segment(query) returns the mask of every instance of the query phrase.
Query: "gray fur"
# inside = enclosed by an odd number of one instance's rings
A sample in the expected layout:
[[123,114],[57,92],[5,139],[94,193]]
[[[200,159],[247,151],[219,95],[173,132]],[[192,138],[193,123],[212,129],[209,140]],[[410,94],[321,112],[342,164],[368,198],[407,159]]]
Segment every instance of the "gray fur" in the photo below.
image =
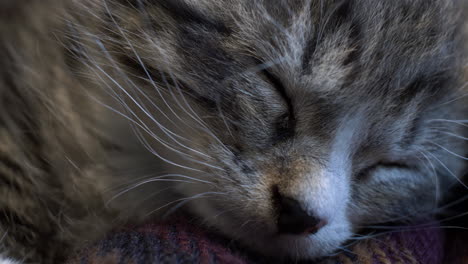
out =
[[[44,1],[31,0],[26,4],[10,1],[0,4],[0,34],[1,73],[0,80],[0,171],[1,175],[0,230],[6,233],[4,242],[6,253],[27,263],[59,263],[84,242],[98,237],[119,220],[138,221],[152,215],[166,215],[181,207],[202,219],[204,223],[266,255],[297,258],[315,258],[332,253],[361,228],[386,222],[407,221],[434,213],[450,187],[462,180],[466,151],[467,96],[466,70],[466,4],[461,1],[416,0],[412,1],[356,0],[335,1],[195,0],[128,0]],[[316,234],[308,236],[280,236],[276,227],[277,209],[274,204],[274,189],[283,195],[300,201],[304,209],[328,220],[328,224]],[[92,227],[99,231],[95,237],[85,237],[81,234]]]

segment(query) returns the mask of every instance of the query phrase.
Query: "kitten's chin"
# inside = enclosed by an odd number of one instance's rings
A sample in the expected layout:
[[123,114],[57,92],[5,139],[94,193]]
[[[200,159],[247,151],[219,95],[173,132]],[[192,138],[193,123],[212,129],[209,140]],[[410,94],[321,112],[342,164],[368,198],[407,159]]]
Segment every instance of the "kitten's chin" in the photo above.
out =
[[333,226],[324,228],[314,235],[289,235],[267,234],[262,234],[262,230],[253,231],[239,236],[239,232],[230,235],[237,235],[240,242],[259,253],[266,256],[284,259],[301,260],[311,260],[323,257],[332,254],[337,251],[344,242],[349,239],[351,232],[350,234],[349,228],[337,228]]
[[[245,216],[241,217],[231,214],[212,214],[204,210],[202,215],[199,211],[195,213],[204,218],[204,222],[229,238],[236,240],[250,251],[256,252],[265,256],[279,258],[285,260],[291,259],[296,260],[310,260],[320,258],[335,253],[345,241],[346,241],[352,236],[350,222],[344,216],[329,223],[316,233],[311,235],[282,235],[277,233],[272,227],[273,222],[272,219],[268,219],[262,224],[263,221],[251,221]],[[210,217],[210,215],[218,215],[215,217]],[[252,222],[252,225],[247,223]]]

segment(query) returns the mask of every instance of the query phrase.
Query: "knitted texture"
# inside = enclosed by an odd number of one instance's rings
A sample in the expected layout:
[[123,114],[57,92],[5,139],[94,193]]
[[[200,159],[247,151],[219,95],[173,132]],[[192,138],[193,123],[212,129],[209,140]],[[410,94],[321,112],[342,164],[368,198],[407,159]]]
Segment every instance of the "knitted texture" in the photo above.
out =
[[396,263],[405,264],[416,264],[420,263],[427,264],[435,264],[442,263],[443,255],[443,243],[444,237],[442,231],[434,224],[424,225],[404,228],[401,230],[361,241],[351,248],[352,253],[338,255],[332,263],[350,263],[373,264],[392,264]]
[[226,263],[241,264],[248,263],[247,259],[228,248],[225,241],[207,233],[196,225],[184,218],[178,217],[165,222],[148,223],[144,225],[136,227],[128,227],[109,234],[106,238],[81,252],[73,259],[68,264],[121,264],[125,263],[140,264],[166,263],[175,264],[198,263]]
[[[141,264],[164,263],[232,263],[236,264],[253,263],[270,263],[275,261],[266,260],[246,254],[241,250],[236,248],[231,242],[207,233],[193,222],[180,217],[164,222],[148,223],[141,226],[125,228],[111,233],[107,237],[79,253],[74,259],[70,260],[68,264],[116,264],[124,263]],[[361,240],[348,248],[350,250],[324,260],[319,263],[362,264],[404,264],[409,263],[436,264],[443,263],[444,241],[444,234],[437,224],[430,223],[418,226],[407,227],[399,230]]]

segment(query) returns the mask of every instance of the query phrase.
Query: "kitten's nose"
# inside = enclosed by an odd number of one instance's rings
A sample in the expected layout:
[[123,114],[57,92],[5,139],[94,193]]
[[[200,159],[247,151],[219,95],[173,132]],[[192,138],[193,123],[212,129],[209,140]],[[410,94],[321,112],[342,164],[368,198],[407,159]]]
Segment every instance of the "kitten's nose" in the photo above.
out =
[[279,197],[279,208],[278,229],[280,233],[287,234],[301,234],[305,235],[318,233],[317,232],[328,223],[326,221],[306,212],[301,206],[299,202],[294,199],[289,198],[285,197]]

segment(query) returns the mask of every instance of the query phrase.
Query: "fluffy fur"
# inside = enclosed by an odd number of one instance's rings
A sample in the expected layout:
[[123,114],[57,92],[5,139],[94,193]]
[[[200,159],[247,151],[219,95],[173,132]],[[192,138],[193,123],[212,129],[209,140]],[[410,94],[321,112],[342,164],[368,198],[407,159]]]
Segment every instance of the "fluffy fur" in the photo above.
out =
[[[279,1],[187,0],[98,0],[74,1],[30,0],[25,3],[11,0],[0,4],[0,106],[0,230],[6,233],[3,243],[7,254],[30,263],[60,263],[71,251],[120,222],[170,214],[182,206],[209,226],[267,255],[297,258],[314,258],[333,253],[360,228],[387,222],[404,221],[434,213],[450,187],[460,183],[466,158],[467,88],[466,81],[465,6],[464,1],[415,0],[411,1],[357,0],[332,1],[310,0]],[[325,220],[329,223],[314,235],[279,235],[277,227],[277,196],[297,199],[303,209]]]

